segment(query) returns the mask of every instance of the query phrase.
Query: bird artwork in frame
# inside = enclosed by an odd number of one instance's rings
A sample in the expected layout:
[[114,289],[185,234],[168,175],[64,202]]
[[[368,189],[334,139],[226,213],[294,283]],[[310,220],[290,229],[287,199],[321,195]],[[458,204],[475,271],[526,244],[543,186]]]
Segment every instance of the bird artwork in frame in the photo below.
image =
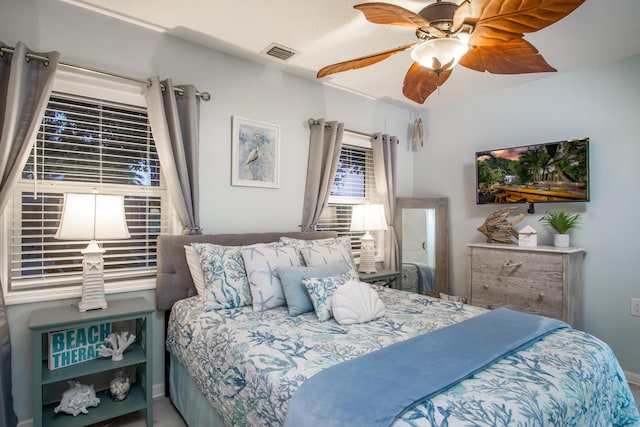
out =
[[279,182],[280,126],[263,122],[232,116],[232,185],[271,188],[279,188]]

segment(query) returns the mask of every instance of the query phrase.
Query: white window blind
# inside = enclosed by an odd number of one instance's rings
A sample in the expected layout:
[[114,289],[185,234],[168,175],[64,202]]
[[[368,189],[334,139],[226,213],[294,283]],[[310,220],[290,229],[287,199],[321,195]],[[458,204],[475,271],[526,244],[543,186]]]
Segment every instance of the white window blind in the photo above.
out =
[[56,240],[53,236],[58,228],[64,192],[89,192],[94,188],[104,194],[119,194],[125,196],[125,211],[131,239],[104,242],[105,280],[110,281],[151,276],[155,275],[157,235],[167,232],[169,220],[165,189],[161,177],[159,160],[144,107],[55,92],[51,96],[32,153],[14,192],[10,231],[9,290],[14,291],[80,284],[82,279],[82,251],[89,242]]
[[[369,137],[345,131],[343,138],[343,144],[337,169],[327,207],[323,211],[316,229],[337,231],[339,236],[349,235],[351,239],[352,249],[355,257],[358,259],[361,247],[360,238],[365,232],[350,232],[352,206],[356,204],[377,203],[378,199],[376,190],[372,148]],[[371,232],[376,239],[376,257],[379,261],[382,255],[378,249],[382,247],[381,240],[384,233],[380,232]]]

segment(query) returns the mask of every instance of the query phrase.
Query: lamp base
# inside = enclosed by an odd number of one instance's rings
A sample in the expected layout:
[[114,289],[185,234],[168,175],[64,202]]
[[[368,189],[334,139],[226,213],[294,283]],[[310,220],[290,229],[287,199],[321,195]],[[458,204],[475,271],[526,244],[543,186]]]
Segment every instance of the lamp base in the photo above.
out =
[[81,301],[78,306],[80,312],[97,309],[105,309],[108,307],[104,292],[104,270],[103,257],[104,249],[100,248],[95,241],[91,241],[87,247],[82,252],[84,256],[83,263],[83,281]]
[[358,271],[362,273],[376,273],[377,270],[375,266],[375,250],[374,239],[368,232],[360,239],[361,243],[360,262]]

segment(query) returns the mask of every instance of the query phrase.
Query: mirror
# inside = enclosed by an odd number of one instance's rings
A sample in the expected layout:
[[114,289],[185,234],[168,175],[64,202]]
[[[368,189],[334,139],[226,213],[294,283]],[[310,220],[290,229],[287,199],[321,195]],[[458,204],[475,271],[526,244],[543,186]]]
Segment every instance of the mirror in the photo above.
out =
[[447,225],[448,211],[448,198],[396,198],[396,230],[400,252],[400,262],[402,274],[402,290],[437,296],[441,293],[448,293],[449,286],[448,281],[449,272],[448,259],[448,229]]

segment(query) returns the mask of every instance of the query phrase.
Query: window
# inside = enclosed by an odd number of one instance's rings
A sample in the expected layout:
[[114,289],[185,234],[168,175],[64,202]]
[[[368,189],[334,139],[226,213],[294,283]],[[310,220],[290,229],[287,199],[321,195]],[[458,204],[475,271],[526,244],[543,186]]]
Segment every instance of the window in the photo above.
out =
[[[360,238],[364,232],[350,232],[352,205],[378,202],[375,183],[375,177],[373,163],[373,154],[369,137],[345,131],[338,167],[327,206],[323,211],[316,230],[332,230],[337,231],[339,236],[347,235],[351,237],[351,243],[354,256],[358,259],[361,247]],[[382,261],[382,241],[384,232],[370,232],[376,239],[376,261]]]
[[[105,284],[107,291],[121,291],[154,287],[157,236],[168,231],[170,219],[166,191],[161,175],[158,157],[144,106],[54,90],[51,96],[31,154],[13,194],[13,199],[4,213],[4,233],[9,236],[4,252],[7,256],[2,260],[3,270],[2,276],[8,303],[36,301],[43,299],[73,297],[79,295],[82,278],[82,251],[89,242],[57,240],[53,238],[58,226],[65,192],[89,192],[94,188],[104,194],[117,194],[125,196],[125,211],[131,239],[104,242]],[[111,98],[118,98],[117,91],[108,91]]]

